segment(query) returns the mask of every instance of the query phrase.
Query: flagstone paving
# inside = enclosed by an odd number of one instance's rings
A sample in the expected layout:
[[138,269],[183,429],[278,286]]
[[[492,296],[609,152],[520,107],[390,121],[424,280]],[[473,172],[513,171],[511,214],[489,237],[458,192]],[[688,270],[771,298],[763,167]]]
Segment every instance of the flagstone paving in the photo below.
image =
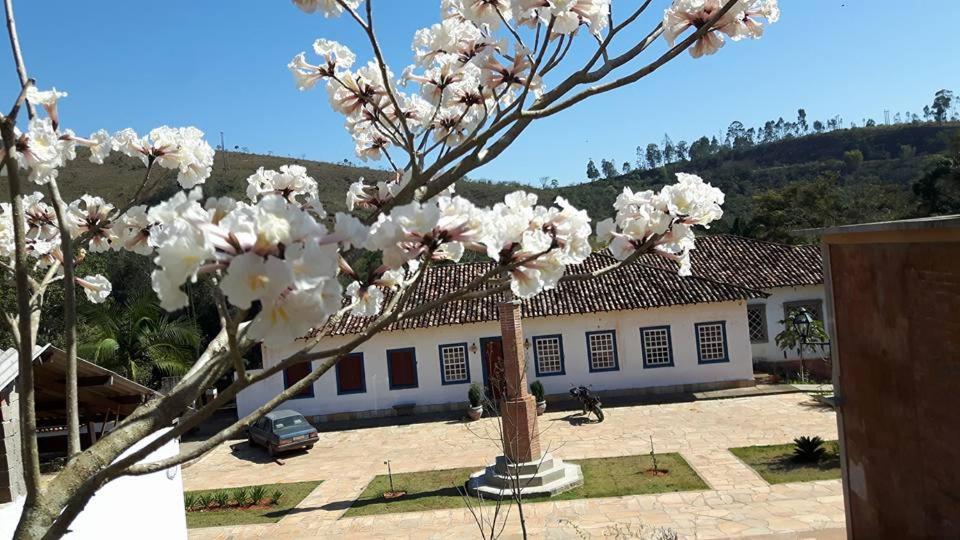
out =
[[[549,412],[540,418],[543,446],[564,459],[649,454],[651,435],[657,452],[679,452],[712,488],[706,491],[524,504],[526,523],[533,538],[566,538],[634,535],[643,527],[673,527],[684,539],[787,534],[775,538],[804,538],[813,533],[819,539],[844,537],[844,515],[840,480],[770,485],[726,450],[731,447],[789,442],[798,435],[818,435],[828,440],[837,438],[834,411],[816,404],[804,393],[721,400],[611,408],[604,423],[575,425],[569,421],[569,412]],[[268,459],[265,453],[240,441],[222,445],[183,472],[186,490],[317,479],[325,481],[277,524],[193,529],[189,537],[198,539],[287,538],[330,536],[357,538],[457,538],[477,536],[476,526],[468,511],[462,509],[344,518],[342,514],[375,475],[385,473],[384,461],[389,459],[394,473],[484,465],[497,454],[496,433],[490,419],[474,423],[438,422],[323,433],[312,451],[283,458],[283,466]],[[506,530],[519,530],[515,511]]]

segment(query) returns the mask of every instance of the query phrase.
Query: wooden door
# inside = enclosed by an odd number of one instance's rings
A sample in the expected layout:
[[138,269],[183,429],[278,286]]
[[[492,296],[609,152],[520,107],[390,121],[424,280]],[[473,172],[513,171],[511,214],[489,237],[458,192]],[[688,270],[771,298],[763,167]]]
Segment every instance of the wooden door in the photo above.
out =
[[505,387],[502,339],[499,337],[481,338],[482,355],[484,374],[484,383],[489,397],[497,402],[505,393]]

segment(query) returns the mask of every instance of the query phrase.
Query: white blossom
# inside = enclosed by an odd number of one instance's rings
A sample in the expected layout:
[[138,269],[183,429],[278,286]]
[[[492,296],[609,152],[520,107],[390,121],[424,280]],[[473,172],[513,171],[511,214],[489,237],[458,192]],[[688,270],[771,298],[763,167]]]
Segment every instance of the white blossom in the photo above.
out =
[[317,182],[308,175],[305,167],[298,165],[282,165],[279,171],[267,170],[261,167],[247,179],[248,186],[246,192],[249,199],[254,202],[266,194],[278,194],[289,202],[299,202],[297,196],[308,196],[316,197],[318,193]]
[[100,274],[90,275],[76,279],[77,284],[81,286],[88,300],[93,303],[103,303],[108,297],[112,291],[112,285],[106,277]]
[[29,179],[35,183],[42,185],[57,177],[58,169],[65,163],[65,158],[59,138],[50,119],[46,118],[34,117],[29,123],[28,131],[22,134],[17,130],[17,140],[13,150],[19,166],[24,169],[29,169]]
[[150,131],[148,135],[140,139],[130,127],[114,135],[114,148],[131,157],[138,157],[146,166],[152,161],[157,165],[164,168],[178,170],[178,183],[186,190],[206,181],[212,171],[214,151],[203,138],[203,132],[194,127],[176,128],[161,126]]
[[115,247],[119,237],[113,227],[112,218],[115,209],[113,205],[98,197],[85,194],[78,200],[71,202],[67,210],[68,216],[67,223],[72,236],[89,235],[90,250],[94,252],[106,251]]
[[[721,33],[725,34],[735,41],[747,37],[759,38],[763,31],[761,19],[765,19],[767,23],[776,22],[780,16],[776,0],[745,0],[737,3],[717,20],[711,29],[702,35],[688,51],[695,58],[714,53],[725,44]],[[663,36],[672,47],[680,35],[690,28],[700,29],[721,10],[725,2],[721,0],[674,0],[673,5],[665,11],[663,23]]]
[[[338,17],[345,11],[338,0],[292,0],[295,5],[306,13],[311,13],[320,12],[326,17]],[[362,0],[341,0],[351,9],[356,9],[360,4]]]
[[381,310],[384,298],[383,290],[375,286],[362,286],[358,281],[353,281],[347,286],[346,293],[351,299],[351,311],[354,315],[362,317],[369,317],[377,315]]

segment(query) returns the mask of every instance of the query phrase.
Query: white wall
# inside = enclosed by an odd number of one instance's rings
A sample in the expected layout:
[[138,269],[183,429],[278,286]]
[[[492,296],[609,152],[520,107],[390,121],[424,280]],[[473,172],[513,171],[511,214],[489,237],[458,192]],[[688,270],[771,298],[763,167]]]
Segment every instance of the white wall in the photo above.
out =
[[[183,503],[183,485],[180,466],[143,476],[124,476],[107,484],[97,491],[70,527],[71,531],[63,537],[73,540],[123,540],[134,538],[141,540],[187,539],[186,520]],[[0,538],[12,538],[22,509],[23,499],[0,506]],[[178,440],[173,440],[149,455],[141,463],[154,461],[179,454]],[[142,440],[120,457],[126,456],[147,444],[166,431],[164,430]]]
[[[565,359],[565,375],[540,377],[548,394],[566,393],[572,385],[592,385],[595,390],[607,390],[752,379],[752,356],[747,330],[745,302],[727,302],[709,304],[571,316],[523,319],[524,334],[529,340],[538,335],[562,334]],[[314,398],[291,399],[281,407],[297,410],[306,416],[383,409],[406,403],[421,405],[465,402],[469,384],[441,384],[440,365],[438,345],[464,342],[477,345],[477,352],[469,352],[471,381],[483,383],[479,338],[499,336],[499,323],[494,322],[451,326],[379,334],[356,349],[364,355],[366,393],[338,395],[334,369],[314,383]],[[725,320],[730,363],[698,364],[693,323]],[[670,325],[674,359],[673,367],[643,368],[639,327]],[[619,371],[589,373],[585,331],[616,330]],[[386,349],[416,347],[419,388],[390,390],[387,376]],[[237,400],[238,412],[242,417],[283,390],[283,375],[279,373],[239,393]],[[264,366],[272,365],[293,351],[264,350]],[[536,379],[532,346],[527,351],[529,381]],[[321,349],[348,341],[349,335],[323,341]]]
[[[825,296],[823,284],[814,286],[787,287],[765,290],[770,295],[767,299],[750,300],[749,305],[766,304],[767,336],[767,342],[751,344],[754,361],[785,361],[783,351],[778,348],[775,341],[775,336],[785,328],[779,322],[785,318],[784,307],[785,302],[805,300],[820,300],[825,308]],[[796,351],[788,351],[788,359],[795,359],[799,357]]]

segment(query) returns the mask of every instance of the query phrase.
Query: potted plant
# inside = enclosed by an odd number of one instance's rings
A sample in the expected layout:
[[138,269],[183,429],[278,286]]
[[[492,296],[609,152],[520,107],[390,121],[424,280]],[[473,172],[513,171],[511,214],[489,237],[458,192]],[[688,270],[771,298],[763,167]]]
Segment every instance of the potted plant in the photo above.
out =
[[471,420],[478,420],[482,415],[483,411],[482,400],[483,402],[484,391],[483,387],[478,383],[472,383],[468,391],[468,399],[471,407],[468,410],[468,415]]
[[536,407],[537,415],[542,415],[545,411],[546,408],[545,391],[543,386],[539,379],[530,384],[530,389],[531,393],[535,398],[537,403]]

